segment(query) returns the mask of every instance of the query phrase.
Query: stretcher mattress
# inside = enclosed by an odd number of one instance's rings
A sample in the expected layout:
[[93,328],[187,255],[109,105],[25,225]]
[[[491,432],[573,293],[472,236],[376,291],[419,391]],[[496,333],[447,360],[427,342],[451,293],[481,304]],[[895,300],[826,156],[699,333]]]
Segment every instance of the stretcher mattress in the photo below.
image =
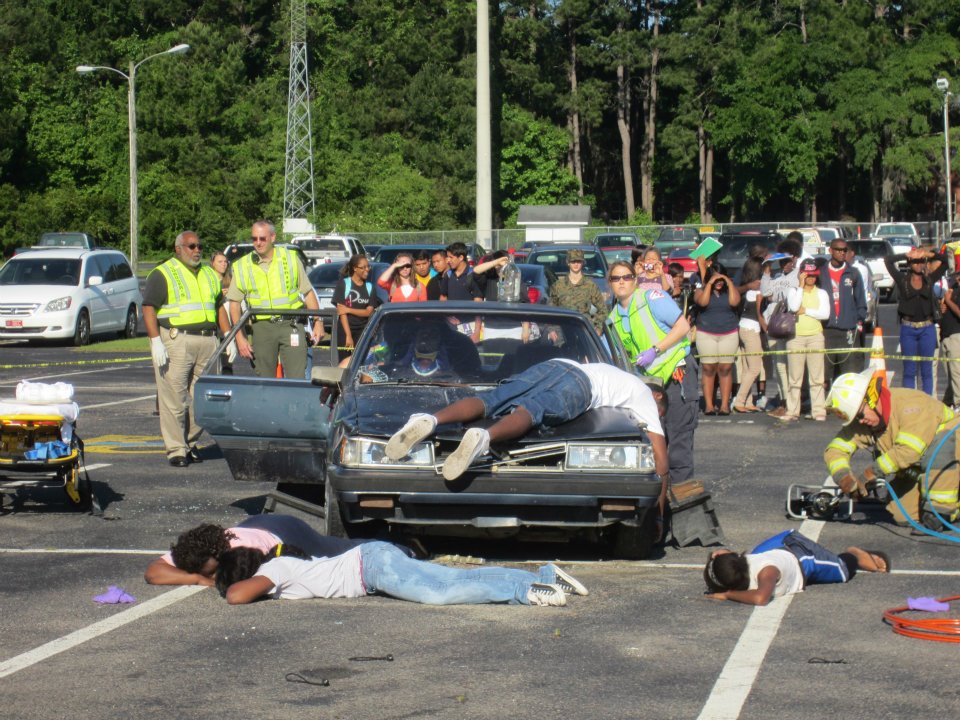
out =
[[63,403],[35,403],[25,402],[13,399],[0,399],[0,418],[18,415],[46,415],[59,416],[67,423],[74,424],[79,414],[79,407],[75,402]]

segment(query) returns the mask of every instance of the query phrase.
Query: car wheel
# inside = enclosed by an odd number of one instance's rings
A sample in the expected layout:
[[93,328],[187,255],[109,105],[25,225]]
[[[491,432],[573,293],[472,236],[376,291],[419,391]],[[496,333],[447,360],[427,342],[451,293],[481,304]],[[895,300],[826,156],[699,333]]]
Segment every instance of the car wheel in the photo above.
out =
[[138,321],[138,315],[136,305],[131,305],[128,310],[123,330],[118,333],[119,337],[131,339],[137,337]]
[[644,559],[650,556],[655,542],[656,521],[657,511],[656,507],[650,507],[644,514],[643,518],[629,524],[622,522],[615,527],[613,541],[613,553],[615,557],[623,559]]
[[335,491],[328,480],[325,484],[324,518],[322,526],[322,533],[330,536],[343,538],[348,537],[342,517],[338,499]]
[[75,346],[84,346],[90,344],[91,333],[90,320],[87,310],[82,309],[78,315],[73,342]]

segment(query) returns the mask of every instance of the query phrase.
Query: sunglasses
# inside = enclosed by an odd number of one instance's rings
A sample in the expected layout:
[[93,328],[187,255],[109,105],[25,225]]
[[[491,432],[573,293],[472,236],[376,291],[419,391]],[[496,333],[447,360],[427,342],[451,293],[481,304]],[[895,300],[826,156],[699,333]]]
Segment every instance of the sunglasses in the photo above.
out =
[[611,275],[609,279],[611,282],[615,282],[630,281],[634,280],[636,276],[633,274],[623,274],[621,275]]
[[409,269],[413,266],[412,265],[408,263],[409,264],[405,264],[398,266],[398,269]]
[[194,243],[192,244],[186,244],[182,246],[190,250],[195,250],[203,248],[201,243]]
[[269,240],[269,236],[251,236],[251,241],[254,242],[265,242]]
[[841,247],[830,247],[831,251],[844,252],[845,252],[850,249],[849,248],[845,246]]

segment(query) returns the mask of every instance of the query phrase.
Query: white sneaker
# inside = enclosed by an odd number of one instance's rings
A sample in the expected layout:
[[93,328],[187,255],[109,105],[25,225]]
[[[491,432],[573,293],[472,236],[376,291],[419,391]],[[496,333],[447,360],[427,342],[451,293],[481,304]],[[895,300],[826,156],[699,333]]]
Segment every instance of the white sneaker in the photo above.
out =
[[442,468],[442,474],[447,481],[451,481],[460,477],[476,459],[488,452],[490,440],[487,430],[480,428],[471,428],[465,432],[463,439],[455,450],[445,461]]
[[567,594],[572,594],[581,596],[585,596],[589,595],[589,591],[583,584],[561,568],[551,563],[549,566],[554,570],[556,578],[554,583],[558,586]]
[[411,416],[405,425],[390,438],[385,449],[385,454],[390,460],[397,461],[406,456],[414,446],[432,434],[436,427],[437,421],[433,415],[417,413]]
[[755,405],[760,411],[766,411],[768,407],[768,401],[767,397],[763,394],[758,400]]
[[532,583],[527,595],[528,600],[530,605],[543,606],[566,606],[566,597],[561,587],[555,584],[536,583]]

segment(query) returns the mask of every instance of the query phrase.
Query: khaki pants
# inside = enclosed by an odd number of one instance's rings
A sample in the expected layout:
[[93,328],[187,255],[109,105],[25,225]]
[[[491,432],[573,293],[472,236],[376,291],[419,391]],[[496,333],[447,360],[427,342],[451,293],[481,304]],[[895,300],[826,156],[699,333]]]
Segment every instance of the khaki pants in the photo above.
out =
[[[820,353],[804,353],[787,355],[788,375],[788,394],[786,400],[786,415],[800,417],[801,391],[805,370],[807,371],[811,398],[811,410],[813,418],[825,416],[824,363],[824,355]],[[820,334],[806,336],[797,336],[786,342],[787,351],[804,350],[824,350],[824,335]]]
[[168,458],[186,455],[189,449],[197,443],[204,429],[195,423],[191,409],[193,387],[202,370],[215,352],[218,344],[216,337],[192,335],[179,332],[171,339],[171,330],[160,326],[160,335],[169,357],[168,363],[161,369],[154,366],[157,387],[161,432]]
[[[734,406],[752,405],[752,395],[751,388],[760,375],[762,368],[762,356],[756,355],[749,355],[742,358],[743,366],[738,393],[734,401]],[[745,353],[757,353],[763,351],[759,332],[741,327],[739,331],[740,344]]]
[[953,405],[960,403],[960,333],[957,333],[942,340],[941,347],[941,351],[944,357],[954,359],[955,361],[946,363],[948,371],[949,383],[948,389],[945,398],[945,403]]
[[[262,377],[275,377],[278,361],[283,364],[283,377],[288,378],[305,379],[307,355],[306,336],[302,325],[288,321],[278,323],[263,321],[254,323],[249,334],[254,357],[252,363],[256,375]],[[298,336],[295,344],[291,340],[292,335]]]
[[[960,445],[960,430],[939,451],[930,473],[929,488],[934,501],[941,500],[937,504],[939,508],[956,506],[958,487],[960,483]],[[906,512],[915,520],[920,521],[920,507],[925,486],[923,474],[932,454],[944,437],[955,426],[951,426],[937,434],[915,466],[919,473],[901,472],[887,483],[899,498]],[[893,500],[885,507],[897,522],[904,522],[905,517]]]
[[[765,395],[769,400],[777,396],[771,389],[777,386],[780,398],[785,404],[787,398],[789,385],[788,380],[787,355],[782,355],[765,356],[773,367],[767,376],[767,383]],[[786,340],[769,337],[767,337],[769,351],[786,351]]]

